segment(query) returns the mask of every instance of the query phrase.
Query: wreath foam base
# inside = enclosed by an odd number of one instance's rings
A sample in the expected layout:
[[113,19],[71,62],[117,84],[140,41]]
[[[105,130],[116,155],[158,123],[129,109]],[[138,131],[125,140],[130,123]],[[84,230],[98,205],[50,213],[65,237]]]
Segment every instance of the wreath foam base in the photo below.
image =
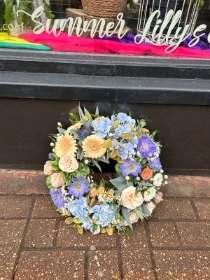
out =
[[[82,110],[78,105],[78,114],[70,113],[70,126],[65,129],[59,121],[57,128],[59,133],[50,135],[52,151],[49,155],[49,160],[45,163],[44,172],[47,176],[46,183],[50,191],[51,198],[61,215],[66,217],[65,223],[78,230],[81,235],[84,230],[90,230],[93,234],[104,233],[112,235],[115,229],[129,234],[133,223],[147,219],[152,213],[156,206],[162,199],[161,185],[167,184],[167,175],[164,175],[160,161],[161,144],[155,141],[154,138],[156,131],[152,133],[145,127],[146,123],[144,119],[136,120],[129,115],[122,113],[114,114],[110,117],[104,116],[100,116],[98,107],[93,115],[85,108]],[[97,167],[101,171],[100,161],[109,164],[109,159],[115,160],[115,179],[104,180],[103,178],[98,182],[93,179],[93,167]]]

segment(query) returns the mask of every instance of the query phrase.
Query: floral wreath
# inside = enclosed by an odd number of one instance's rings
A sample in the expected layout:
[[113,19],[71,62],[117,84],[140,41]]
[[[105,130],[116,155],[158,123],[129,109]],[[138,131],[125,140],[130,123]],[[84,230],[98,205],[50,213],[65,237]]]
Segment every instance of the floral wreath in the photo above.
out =
[[[111,118],[99,115],[99,110],[97,106],[95,114],[90,114],[85,107],[83,111],[78,105],[78,114],[70,113],[70,120],[71,125],[65,130],[60,122],[58,122],[58,134],[54,135],[50,135],[52,151],[49,155],[49,160],[45,163],[44,170],[44,174],[47,175],[46,183],[50,191],[51,198],[61,215],[66,217],[65,223],[76,229],[81,235],[84,229],[89,230],[94,234],[103,233],[113,234],[114,229],[130,234],[130,229],[132,229],[132,224],[140,220],[142,221],[150,216],[158,203],[162,200],[162,193],[160,190],[161,185],[166,184],[168,176],[163,174],[162,166],[159,157],[161,150],[161,146],[159,142],[155,142],[154,138],[156,131],[151,133],[145,127],[146,123],[144,119],[136,120],[124,113],[112,114]],[[103,178],[98,182],[94,181],[92,167],[97,167],[101,172],[100,162],[109,163],[109,158],[115,161],[116,178],[105,180]]]

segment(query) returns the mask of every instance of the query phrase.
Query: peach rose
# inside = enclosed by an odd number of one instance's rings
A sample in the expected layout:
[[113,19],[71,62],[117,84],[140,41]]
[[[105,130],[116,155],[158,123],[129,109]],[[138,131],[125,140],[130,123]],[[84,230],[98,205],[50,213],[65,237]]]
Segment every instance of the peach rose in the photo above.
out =
[[[160,200],[156,198],[154,200],[156,204],[160,203],[161,200]],[[163,193],[161,192],[156,193],[162,198],[163,197]]]
[[51,175],[53,171],[52,167],[50,163],[50,161],[46,161],[45,165],[44,166],[44,174],[47,175]]
[[[153,202],[149,202],[145,204],[148,209],[152,215],[153,210],[157,207],[156,206]],[[145,214],[146,217],[149,215]]]
[[144,180],[150,180],[152,178],[153,172],[150,168],[146,167],[148,168],[146,168],[142,171],[141,176],[143,179]]
[[[129,219],[131,223],[132,224],[138,222],[138,218],[139,219],[136,213],[137,212],[131,211],[129,215]],[[128,224],[125,220],[124,226],[127,226]]]
[[59,167],[62,171],[70,173],[75,171],[77,170],[79,165],[78,166],[78,162],[75,157],[71,156],[64,156],[60,158],[59,163]]
[[136,196],[136,188],[133,186],[131,186],[123,190],[121,195],[122,205],[127,208],[132,210],[142,205],[143,201],[144,201],[142,195],[140,191]]
[[62,173],[63,172],[56,172],[58,173],[53,173],[50,177],[50,181],[53,187],[57,188],[62,186],[63,184],[64,186],[64,179]]

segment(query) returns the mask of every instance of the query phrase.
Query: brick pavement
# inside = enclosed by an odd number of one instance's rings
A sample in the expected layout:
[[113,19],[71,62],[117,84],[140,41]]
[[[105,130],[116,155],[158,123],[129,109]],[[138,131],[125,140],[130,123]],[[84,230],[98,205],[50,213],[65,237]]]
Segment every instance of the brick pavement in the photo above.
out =
[[7,280],[13,279],[18,280],[40,279],[47,280],[70,280],[77,279],[82,280],[113,279],[136,280],[146,279],[153,280],[163,280],[168,279],[175,280],[210,279],[210,189],[210,178],[204,177],[178,176],[171,176],[168,186],[164,188],[164,201],[157,206],[152,217],[145,224],[139,223],[134,225],[134,231],[131,237],[116,233],[112,236],[102,235],[93,236],[88,232],[80,236],[76,231],[65,224],[62,217],[56,212],[47,194],[48,190],[45,184],[45,178],[40,171],[32,171],[0,170],[0,280]]

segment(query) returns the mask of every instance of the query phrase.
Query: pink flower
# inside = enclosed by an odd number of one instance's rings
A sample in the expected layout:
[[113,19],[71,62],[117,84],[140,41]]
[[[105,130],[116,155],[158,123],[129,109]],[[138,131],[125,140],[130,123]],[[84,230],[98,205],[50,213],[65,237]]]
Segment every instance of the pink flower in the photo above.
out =
[[[129,219],[131,223],[132,224],[138,222],[138,218],[139,219],[135,211],[131,211],[129,215]],[[124,226],[127,226],[128,224],[125,220]]]
[[136,194],[136,188],[134,186],[130,186],[122,191],[121,197],[122,203],[123,206],[129,209],[134,209],[142,205],[143,201],[144,201],[142,196],[141,192],[138,192],[138,194]]
[[70,173],[75,171],[77,170],[79,165],[78,166],[78,162],[75,157],[71,156],[64,156],[60,158],[59,163],[59,167],[62,171]]
[[[160,200],[156,198],[154,200],[156,204],[160,203],[161,200]],[[162,198],[163,197],[163,193],[161,192],[156,193]]]
[[[156,206],[153,202],[149,202],[145,204],[148,209],[152,215],[153,210],[157,207]],[[149,216],[147,214],[143,214],[147,217]]]
[[46,161],[45,165],[44,166],[44,174],[47,175],[51,175],[53,171],[52,168],[51,163],[50,165],[50,161]]
[[57,188],[62,186],[63,184],[64,186],[64,179],[62,173],[63,172],[56,172],[58,173],[53,173],[50,177],[50,181],[53,187]]
[[146,168],[142,171],[141,176],[143,179],[144,180],[150,180],[152,178],[153,172],[150,168],[146,167],[148,168]]

